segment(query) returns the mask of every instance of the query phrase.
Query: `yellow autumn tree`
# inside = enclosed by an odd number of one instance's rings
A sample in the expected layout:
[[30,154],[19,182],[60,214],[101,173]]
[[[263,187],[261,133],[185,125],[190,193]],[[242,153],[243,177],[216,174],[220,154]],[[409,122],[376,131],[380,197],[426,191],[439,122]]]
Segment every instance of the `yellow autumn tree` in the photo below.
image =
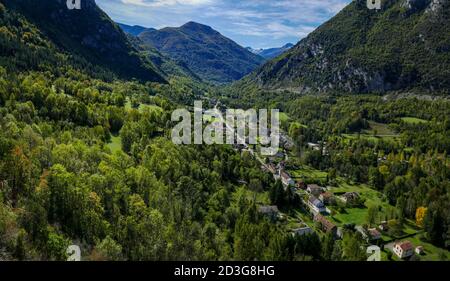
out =
[[418,207],[416,211],[416,225],[420,227],[423,227],[424,219],[426,215],[427,209],[428,208],[422,207]]

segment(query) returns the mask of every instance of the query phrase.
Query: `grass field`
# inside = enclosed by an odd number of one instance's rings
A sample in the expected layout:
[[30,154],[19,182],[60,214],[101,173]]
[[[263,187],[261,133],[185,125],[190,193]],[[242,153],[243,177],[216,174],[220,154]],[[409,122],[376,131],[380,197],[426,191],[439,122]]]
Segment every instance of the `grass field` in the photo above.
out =
[[291,124],[293,124],[297,126],[298,127],[308,128],[308,126],[303,124],[299,122],[291,122]]
[[[141,112],[147,109],[152,110],[158,111],[159,112],[163,112],[163,109],[160,107],[156,105],[140,104],[138,108]],[[130,100],[131,99],[127,99],[125,106],[125,109],[130,110],[132,109],[132,104]]]
[[118,134],[117,136],[112,135],[111,137],[111,141],[108,145],[108,146],[113,153],[117,152],[115,151],[120,151],[122,146],[121,147],[122,143],[121,138]]
[[428,261],[437,261],[448,260],[450,259],[450,255],[449,251],[437,247],[420,239],[421,234],[416,236],[405,239],[406,240],[410,241],[414,246],[415,247],[419,246],[423,246],[425,254],[421,256],[420,255],[421,260]]
[[365,224],[367,221],[368,207],[373,206],[380,206],[381,210],[379,214],[380,216],[380,222],[385,212],[390,206],[383,198],[381,193],[371,188],[367,185],[363,184],[354,184],[346,182],[342,179],[338,179],[338,187],[333,188],[329,190],[335,194],[341,194],[347,192],[357,192],[365,202],[364,203],[365,207],[357,208],[346,208],[345,212],[339,213],[334,216],[335,222],[339,225],[351,224],[353,223],[357,225]]
[[327,172],[324,172],[305,165],[301,169],[295,170],[291,170],[289,171],[293,178],[300,178],[307,181],[310,180],[314,181],[319,180],[325,180],[327,176]]
[[413,117],[404,117],[400,119],[402,120],[402,121],[409,124],[420,124],[426,123],[430,122],[426,120]]
[[381,193],[371,188],[365,184],[352,184],[345,181],[341,179],[338,179],[338,187],[332,189],[331,191],[335,193],[358,192],[363,199],[366,199],[365,205],[368,206],[374,205],[378,205],[383,207],[387,207],[389,205],[383,201]]
[[156,105],[150,105],[144,104],[140,104],[139,106],[139,110],[142,112],[146,110],[153,111],[155,111],[159,113],[163,112],[163,109],[160,107]]
[[386,140],[391,140],[395,141],[398,139],[399,135],[392,131],[387,124],[377,123],[378,122],[369,121],[370,128],[362,131],[360,134],[355,133],[353,134],[342,134],[343,137],[347,139],[356,139],[359,137],[373,142],[377,142],[381,139]]
[[388,126],[387,124],[378,123],[373,121],[369,121],[370,129],[365,131],[364,133],[373,135],[382,136],[386,136],[390,135],[392,136],[396,135]]
[[332,218],[334,222],[338,225],[352,224],[361,225],[365,224],[367,219],[367,208],[346,208],[346,213],[337,213],[339,214],[333,216]]

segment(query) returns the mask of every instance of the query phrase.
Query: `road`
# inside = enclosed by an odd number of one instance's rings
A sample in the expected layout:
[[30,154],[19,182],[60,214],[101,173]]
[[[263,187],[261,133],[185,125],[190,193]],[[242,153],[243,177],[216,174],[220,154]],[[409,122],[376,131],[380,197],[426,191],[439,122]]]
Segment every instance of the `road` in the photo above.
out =
[[[254,156],[263,166],[267,168],[267,167],[264,161],[260,157],[246,142],[245,138],[243,138],[237,134],[235,134],[236,137],[238,141],[238,143],[242,143],[243,144],[245,149],[250,152],[250,154]],[[234,132],[235,130],[236,129],[229,124],[228,124],[224,118],[222,112],[218,109],[219,103],[219,102],[215,105],[214,109],[218,112],[220,113],[219,116],[220,121],[225,124],[226,128]]]

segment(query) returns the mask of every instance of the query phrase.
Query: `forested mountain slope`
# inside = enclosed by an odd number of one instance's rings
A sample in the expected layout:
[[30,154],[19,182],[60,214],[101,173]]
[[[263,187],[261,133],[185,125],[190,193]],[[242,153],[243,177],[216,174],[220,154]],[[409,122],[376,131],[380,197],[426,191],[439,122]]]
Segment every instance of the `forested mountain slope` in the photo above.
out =
[[[65,0],[44,0],[40,1],[26,0],[3,0],[5,7],[24,16],[26,20],[37,27],[42,36],[46,37],[59,48],[70,55],[80,57],[90,64],[105,68],[124,78],[135,78],[146,81],[163,82],[164,78],[152,63],[139,55],[136,49],[132,47],[126,36],[122,31],[96,4],[94,0],[88,0],[82,1],[82,8],[78,10],[68,10]],[[10,25],[14,25],[17,23],[11,20]],[[26,32],[22,35],[27,36]]]
[[381,10],[369,10],[366,5],[366,0],[355,0],[333,18],[321,26],[283,55],[267,63],[238,84],[239,88],[252,87],[268,89],[283,89],[299,93],[318,91],[322,92],[339,91],[355,93],[367,92],[406,91],[413,89],[450,92],[450,28],[450,3],[446,0],[383,0]]
[[158,30],[149,29],[139,34],[139,38],[144,42],[149,44],[176,61],[186,65],[190,69],[203,79],[210,82],[221,83],[231,82],[241,78],[259,66],[262,62],[263,58],[250,52],[211,28],[211,27],[193,22],[190,22],[180,27],[176,28],[169,27]]

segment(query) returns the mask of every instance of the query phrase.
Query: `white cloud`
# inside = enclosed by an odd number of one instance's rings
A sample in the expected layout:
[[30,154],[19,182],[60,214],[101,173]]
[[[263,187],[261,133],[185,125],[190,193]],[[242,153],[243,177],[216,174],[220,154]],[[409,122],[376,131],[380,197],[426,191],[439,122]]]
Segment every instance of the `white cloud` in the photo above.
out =
[[295,43],[338,12],[352,0],[97,0],[98,4],[108,12],[115,20],[129,24],[137,24],[149,27],[160,28],[170,26],[179,26],[189,21],[194,21],[208,25],[244,46],[260,47],[265,46],[277,47],[289,42]]

